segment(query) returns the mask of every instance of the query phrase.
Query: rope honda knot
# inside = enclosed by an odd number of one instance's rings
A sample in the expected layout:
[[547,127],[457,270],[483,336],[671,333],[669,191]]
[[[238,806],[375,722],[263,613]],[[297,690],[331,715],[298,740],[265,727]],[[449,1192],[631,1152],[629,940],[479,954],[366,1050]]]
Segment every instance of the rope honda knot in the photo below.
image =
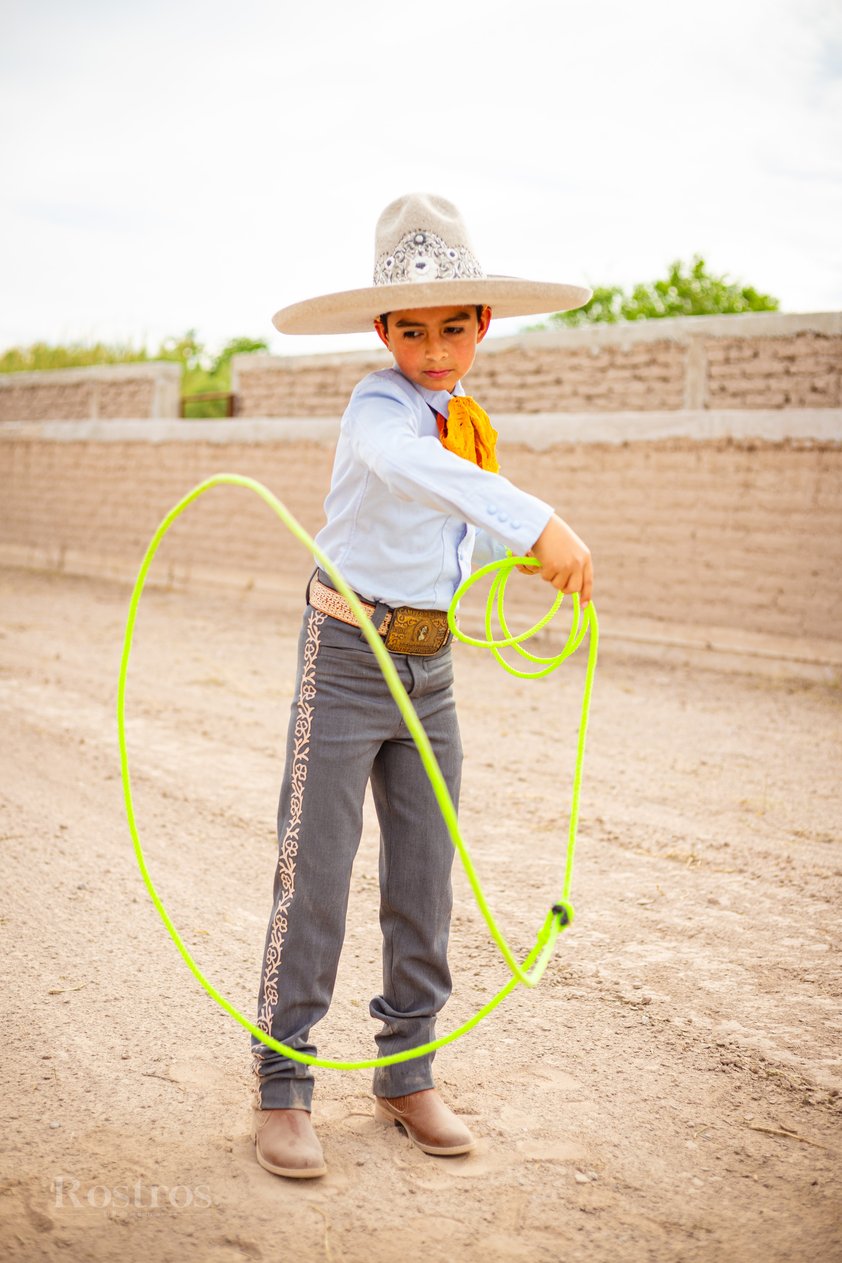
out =
[[551,911],[558,919],[559,928],[563,929],[572,923],[574,917],[574,913],[572,905],[565,901],[560,901],[553,905]]

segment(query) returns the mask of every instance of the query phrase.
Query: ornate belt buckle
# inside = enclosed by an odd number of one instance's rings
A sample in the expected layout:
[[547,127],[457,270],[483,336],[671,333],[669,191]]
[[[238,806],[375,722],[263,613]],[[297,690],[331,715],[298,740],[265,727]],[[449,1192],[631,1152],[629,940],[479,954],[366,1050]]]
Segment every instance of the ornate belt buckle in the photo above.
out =
[[399,607],[393,611],[389,627],[384,639],[385,645],[392,653],[425,656],[435,654],[446,645],[450,637],[447,615],[444,611],[427,611],[415,609],[411,607]]

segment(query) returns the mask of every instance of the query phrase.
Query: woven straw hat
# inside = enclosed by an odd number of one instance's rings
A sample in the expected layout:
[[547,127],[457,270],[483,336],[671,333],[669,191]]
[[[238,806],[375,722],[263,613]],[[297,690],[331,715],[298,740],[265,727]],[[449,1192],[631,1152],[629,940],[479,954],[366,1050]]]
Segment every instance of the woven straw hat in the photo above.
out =
[[411,193],[398,198],[386,207],[376,224],[375,261],[373,286],[323,295],[282,308],[273,317],[273,325],[282,332],[292,334],[349,333],[371,330],[375,318],[385,312],[430,307],[485,304],[493,308],[494,317],[522,316],[573,309],[587,302],[592,292],[584,287],[485,274],[474,253],[458,208],[444,198],[424,193]]

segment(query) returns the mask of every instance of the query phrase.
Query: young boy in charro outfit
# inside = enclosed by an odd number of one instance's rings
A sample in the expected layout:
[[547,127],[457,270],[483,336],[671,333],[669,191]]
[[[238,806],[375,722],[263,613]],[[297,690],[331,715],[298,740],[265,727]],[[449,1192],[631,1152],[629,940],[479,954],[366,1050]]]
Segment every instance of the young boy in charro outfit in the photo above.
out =
[[[499,552],[532,553],[541,563],[540,576],[560,591],[592,597],[592,567],[588,548],[549,506],[499,475],[490,420],[461,387],[495,309],[504,316],[574,308],[588,300],[588,289],[484,275],[473,253],[458,210],[442,198],[414,193],[389,204],[377,224],[374,286],[309,300],[277,312],[273,322],[284,333],[347,332],[374,327],[394,357],[395,367],[368,375],[355,389],[342,421],[324,525],[316,540],[358,595],[388,648],[427,733],[454,802],[458,804],[462,752],[452,693],[452,669],[446,611],[470,569],[478,530]],[[321,571],[311,579],[299,644],[299,665],[278,814],[279,855],[259,993],[257,1026],[280,1042],[315,1055],[309,1031],[329,1008],[344,932],[352,864],[361,835],[363,798],[370,781],[381,831],[380,870],[383,988],[369,1010],[383,1024],[375,1039],[383,1056],[433,1041],[436,1017],[451,992],[447,947],[451,908],[452,844],[418,753],[354,614]],[[313,1073],[252,1038],[257,1093],[256,1158],[266,1169],[287,1177],[312,1177],[326,1172],[321,1147],[310,1122]],[[413,1143],[432,1155],[462,1154],[474,1147],[472,1134],[434,1091],[431,1054],[374,1071],[375,1118],[402,1126]]]

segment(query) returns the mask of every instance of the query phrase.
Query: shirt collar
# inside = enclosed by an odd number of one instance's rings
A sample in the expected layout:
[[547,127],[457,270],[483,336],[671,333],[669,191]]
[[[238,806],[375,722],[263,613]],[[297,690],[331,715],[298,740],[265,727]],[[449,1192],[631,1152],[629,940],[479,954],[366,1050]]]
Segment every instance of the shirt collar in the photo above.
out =
[[446,390],[430,390],[411,381],[395,366],[395,371],[399,373],[418,394],[438,413],[447,416],[450,399],[454,396],[464,396],[466,392],[460,380],[457,382],[452,393]]

